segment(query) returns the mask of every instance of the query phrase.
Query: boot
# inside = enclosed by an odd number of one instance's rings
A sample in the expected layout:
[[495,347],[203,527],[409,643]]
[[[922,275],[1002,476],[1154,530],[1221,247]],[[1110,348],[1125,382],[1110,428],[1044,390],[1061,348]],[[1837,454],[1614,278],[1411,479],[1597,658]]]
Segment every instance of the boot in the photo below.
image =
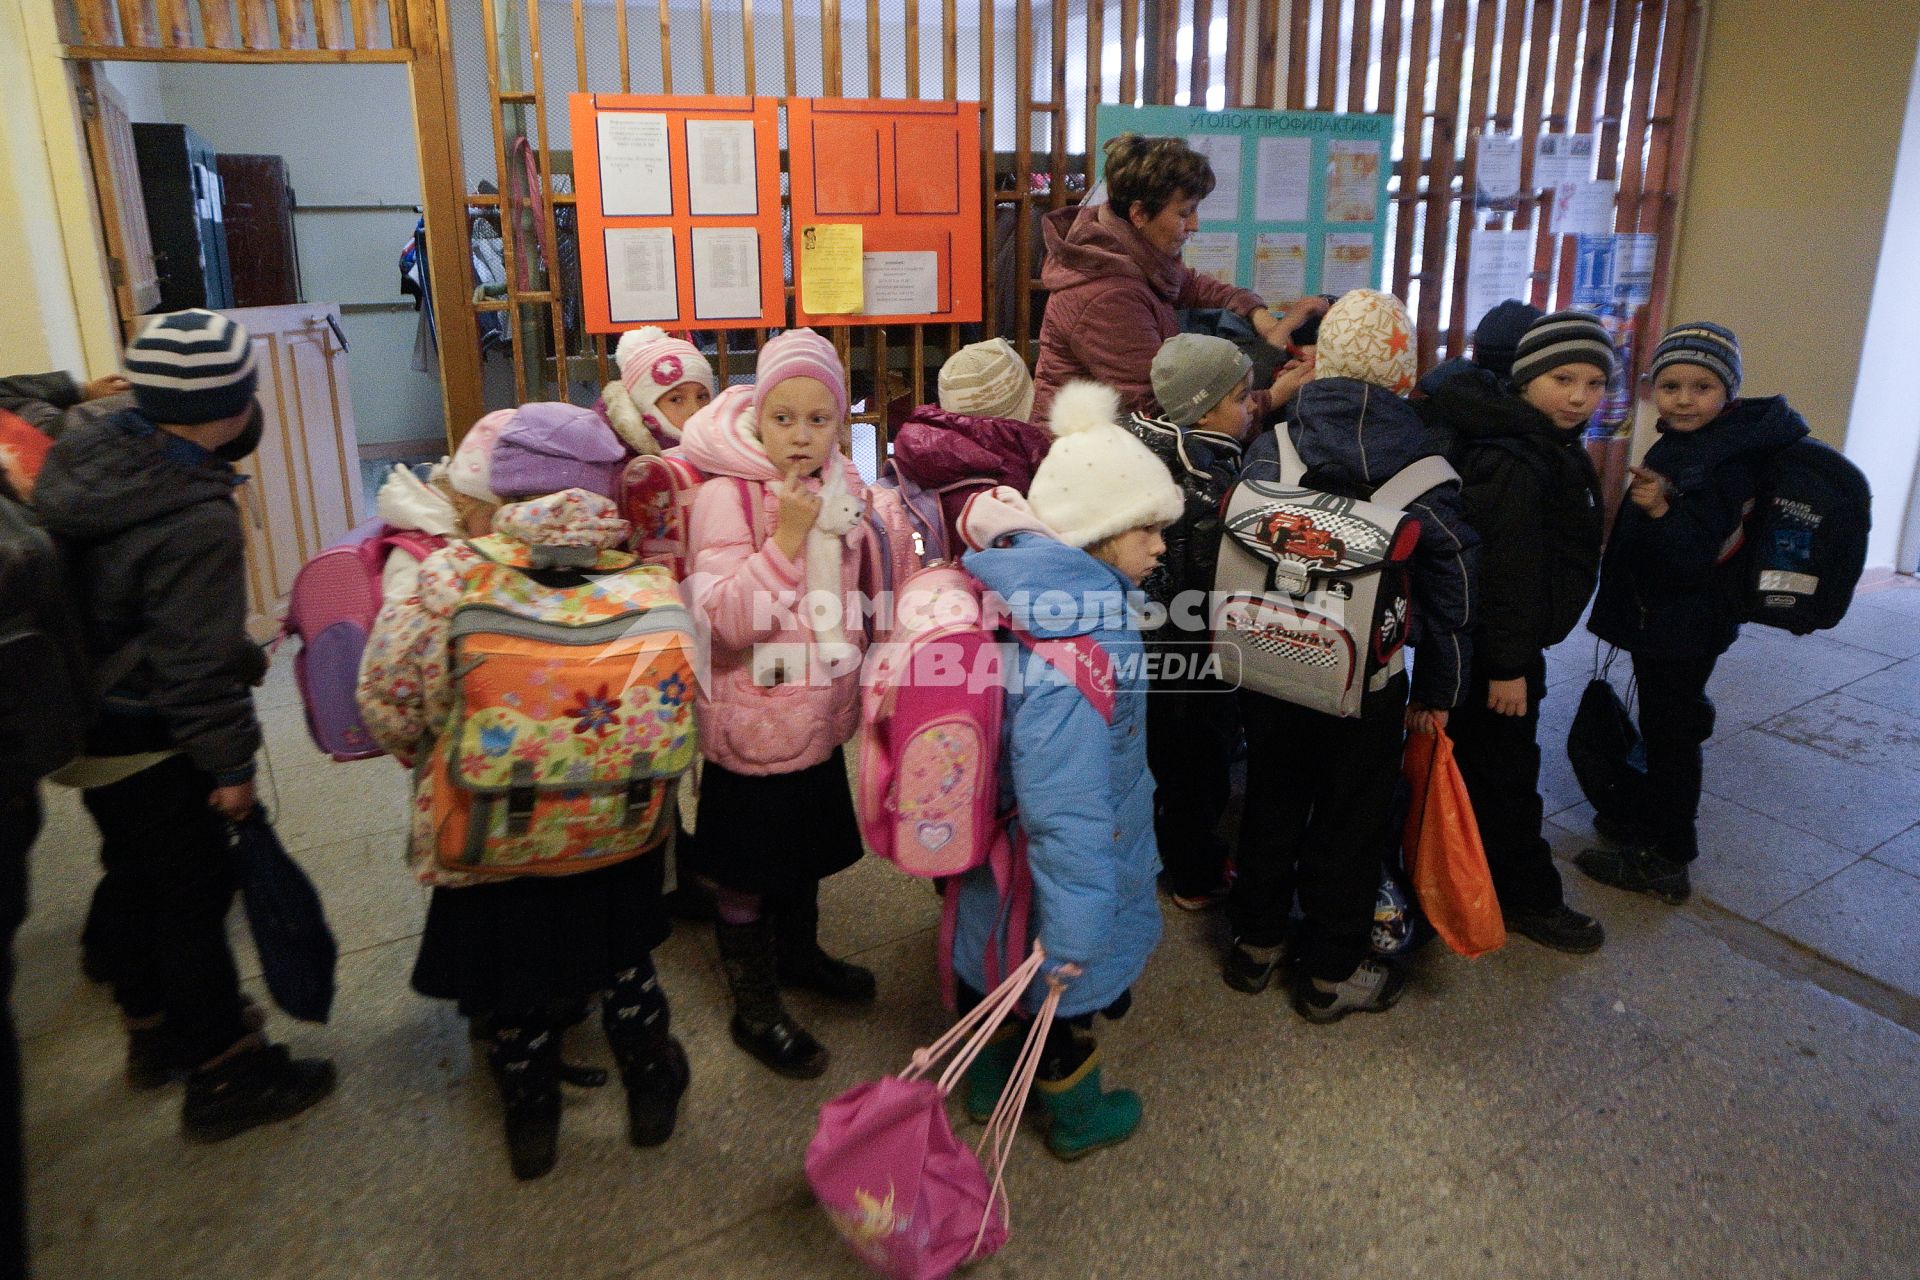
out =
[[736,1044],[775,1072],[796,1079],[814,1079],[826,1070],[828,1051],[788,1014],[780,1000],[776,978],[774,933],[771,923],[764,919],[744,924],[716,923],[716,937],[736,1009],[729,1028]]
[[776,965],[780,987],[807,990],[845,1003],[862,1004],[874,1001],[878,987],[873,973],[869,969],[829,957],[818,944],[818,884],[817,880],[793,896],[768,903],[776,941]]
[[187,1079],[182,1114],[186,1139],[202,1143],[222,1141],[254,1127],[293,1117],[313,1105],[333,1091],[337,1076],[332,1062],[322,1059],[291,1059],[286,1047],[256,1044],[194,1071]]
[[1081,1065],[1062,1080],[1035,1080],[1034,1094],[1047,1115],[1047,1145],[1052,1154],[1064,1160],[1073,1161],[1097,1149],[1122,1142],[1135,1131],[1142,1117],[1142,1102],[1136,1093],[1123,1089],[1102,1093],[1100,1053],[1098,1045]]
[[532,1180],[549,1172],[556,1162],[561,1109],[558,1034],[551,1030],[532,1031],[524,1028],[502,1028],[488,1056],[503,1102],[505,1136],[511,1168],[517,1180]]
[[1011,1021],[1001,1026],[969,1067],[965,1077],[966,1085],[965,1111],[969,1118],[978,1123],[984,1123],[991,1118],[1010,1078],[1024,1041],[1024,1027]]
[[668,1033],[664,1017],[654,1026],[642,1028],[637,1034],[610,1041],[627,1095],[629,1141],[637,1147],[659,1146],[670,1138],[676,1125],[678,1104],[690,1080],[689,1060],[681,1043]]

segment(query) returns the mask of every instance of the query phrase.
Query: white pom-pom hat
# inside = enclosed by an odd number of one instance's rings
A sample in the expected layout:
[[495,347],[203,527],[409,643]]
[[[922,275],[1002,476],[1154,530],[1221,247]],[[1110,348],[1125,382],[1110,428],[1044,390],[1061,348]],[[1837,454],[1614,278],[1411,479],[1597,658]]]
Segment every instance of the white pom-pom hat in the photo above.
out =
[[1103,384],[1078,380],[1062,388],[1051,405],[1049,425],[1056,439],[1035,473],[1027,498],[1032,509],[1068,546],[1083,547],[1136,528],[1174,523],[1185,512],[1182,495],[1162,461],[1142,442],[1119,424],[1121,411],[1118,393]]
[[711,395],[717,394],[715,375],[708,360],[692,343],[673,337],[657,326],[647,326],[623,333],[614,352],[623,385],[648,428],[657,434],[664,430],[675,441],[680,433],[656,413],[657,400],[675,387],[689,382],[703,385]]

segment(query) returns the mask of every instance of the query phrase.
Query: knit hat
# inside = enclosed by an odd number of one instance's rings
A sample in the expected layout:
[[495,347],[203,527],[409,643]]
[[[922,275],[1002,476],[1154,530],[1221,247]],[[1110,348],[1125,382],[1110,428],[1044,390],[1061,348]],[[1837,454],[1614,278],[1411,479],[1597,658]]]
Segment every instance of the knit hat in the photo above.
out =
[[492,461],[493,448],[502,430],[515,416],[515,410],[499,410],[484,415],[464,435],[448,463],[446,475],[449,484],[456,492],[483,502],[499,505],[503,499],[491,487]]
[[1025,421],[1030,417],[1035,391],[1032,375],[1014,347],[1003,338],[995,337],[960,348],[942,366],[937,377],[940,407],[948,412]]
[[1742,377],[1741,357],[1737,337],[1731,330],[1710,322],[1693,322],[1678,325],[1668,330],[1655,348],[1648,376],[1653,379],[1668,365],[1680,363],[1697,364],[1718,376],[1726,386],[1729,399],[1737,397]]
[[1358,380],[1404,395],[1415,385],[1416,365],[1412,326],[1403,303],[1393,295],[1369,289],[1357,289],[1344,294],[1322,318],[1318,335],[1315,378],[1343,377]]
[[785,331],[768,340],[761,351],[757,362],[754,405],[762,405],[781,382],[796,377],[813,378],[826,386],[833,398],[841,423],[848,419],[849,402],[843,369],[837,353],[830,342],[809,328],[793,328]]
[[1480,321],[1473,334],[1472,355],[1473,363],[1502,377],[1510,377],[1518,345],[1527,330],[1545,315],[1541,309],[1515,299],[1508,299],[1491,308]]
[[253,397],[257,382],[256,357],[249,332],[231,319],[206,310],[194,309],[158,316],[150,320],[125,351],[126,373],[141,413],[156,423],[195,425],[230,417],[244,410]]
[[1140,526],[1173,524],[1184,512],[1183,498],[1164,464],[1144,443],[1118,424],[1121,413],[1119,394],[1102,384],[1077,380],[1064,386],[1055,397],[1049,419],[1055,440],[1035,473],[1027,498],[1034,512],[1065,544],[1081,548]]
[[1149,367],[1152,389],[1166,419],[1179,427],[1191,426],[1230,393],[1252,370],[1252,360],[1229,340],[1215,336],[1181,333],[1164,341]]
[[575,488],[611,497],[627,453],[606,423],[593,411],[562,402],[537,402],[521,406],[501,430],[492,451],[491,488],[505,498],[541,496]]
[[656,432],[664,428],[678,433],[655,414],[655,407],[659,398],[676,387],[688,383],[701,384],[711,395],[716,393],[716,379],[710,363],[691,342],[669,336],[659,327],[650,325],[623,333],[616,347],[615,356],[623,385],[642,415],[644,424]]
[[1541,318],[1529,326],[1517,344],[1511,371],[1511,380],[1515,387],[1523,387],[1535,378],[1562,366],[1577,363],[1591,364],[1611,377],[1615,359],[1611,338],[1597,316],[1589,312],[1577,310],[1563,310]]

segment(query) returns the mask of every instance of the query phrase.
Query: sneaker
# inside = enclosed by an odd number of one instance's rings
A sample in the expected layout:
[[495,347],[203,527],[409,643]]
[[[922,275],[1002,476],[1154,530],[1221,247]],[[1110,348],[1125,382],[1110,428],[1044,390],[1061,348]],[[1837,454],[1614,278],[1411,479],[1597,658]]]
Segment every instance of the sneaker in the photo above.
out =
[[1669,905],[1681,905],[1690,895],[1690,880],[1686,864],[1670,861],[1644,845],[1622,850],[1588,848],[1575,857],[1575,864],[1589,877],[1603,884],[1629,891],[1647,894]]
[[1284,943],[1268,947],[1256,947],[1245,944],[1236,938],[1231,944],[1223,969],[1223,978],[1230,987],[1241,992],[1256,994],[1265,990],[1278,970],[1288,962],[1287,948]]
[[214,1067],[197,1070],[188,1078],[182,1114],[187,1140],[202,1143],[220,1141],[261,1125],[287,1119],[304,1111],[331,1093],[338,1078],[332,1062],[322,1059],[292,1059],[284,1046],[275,1045],[244,1051]]
[[1354,1012],[1383,1012],[1392,1007],[1403,992],[1406,977],[1396,968],[1381,959],[1367,958],[1331,992],[1322,991],[1306,973],[1299,974],[1294,991],[1294,1008],[1308,1021],[1316,1023],[1333,1023]]
[[1196,894],[1185,894],[1169,891],[1169,897],[1174,906],[1183,911],[1198,912],[1207,910],[1224,901],[1227,891],[1223,886]]
[[1599,949],[1606,938],[1601,922],[1562,903],[1545,911],[1504,913],[1505,925],[1509,932],[1518,933],[1546,947],[1571,954],[1589,954]]

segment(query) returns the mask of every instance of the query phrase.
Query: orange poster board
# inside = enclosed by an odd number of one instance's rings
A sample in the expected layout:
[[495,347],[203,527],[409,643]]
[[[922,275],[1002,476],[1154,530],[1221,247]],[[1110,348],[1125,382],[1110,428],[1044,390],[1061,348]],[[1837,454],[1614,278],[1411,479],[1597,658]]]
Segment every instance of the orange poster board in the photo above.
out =
[[777,102],[773,98],[572,94],[570,102],[584,308],[588,332],[615,333],[652,323],[671,329],[715,329],[784,325],[785,321]]
[[809,225],[860,224],[866,309],[855,313],[810,313],[803,289],[795,293],[796,324],[857,324],[978,322],[982,317],[982,200],[979,103],[840,99],[790,99],[787,104],[791,209],[796,272]]

